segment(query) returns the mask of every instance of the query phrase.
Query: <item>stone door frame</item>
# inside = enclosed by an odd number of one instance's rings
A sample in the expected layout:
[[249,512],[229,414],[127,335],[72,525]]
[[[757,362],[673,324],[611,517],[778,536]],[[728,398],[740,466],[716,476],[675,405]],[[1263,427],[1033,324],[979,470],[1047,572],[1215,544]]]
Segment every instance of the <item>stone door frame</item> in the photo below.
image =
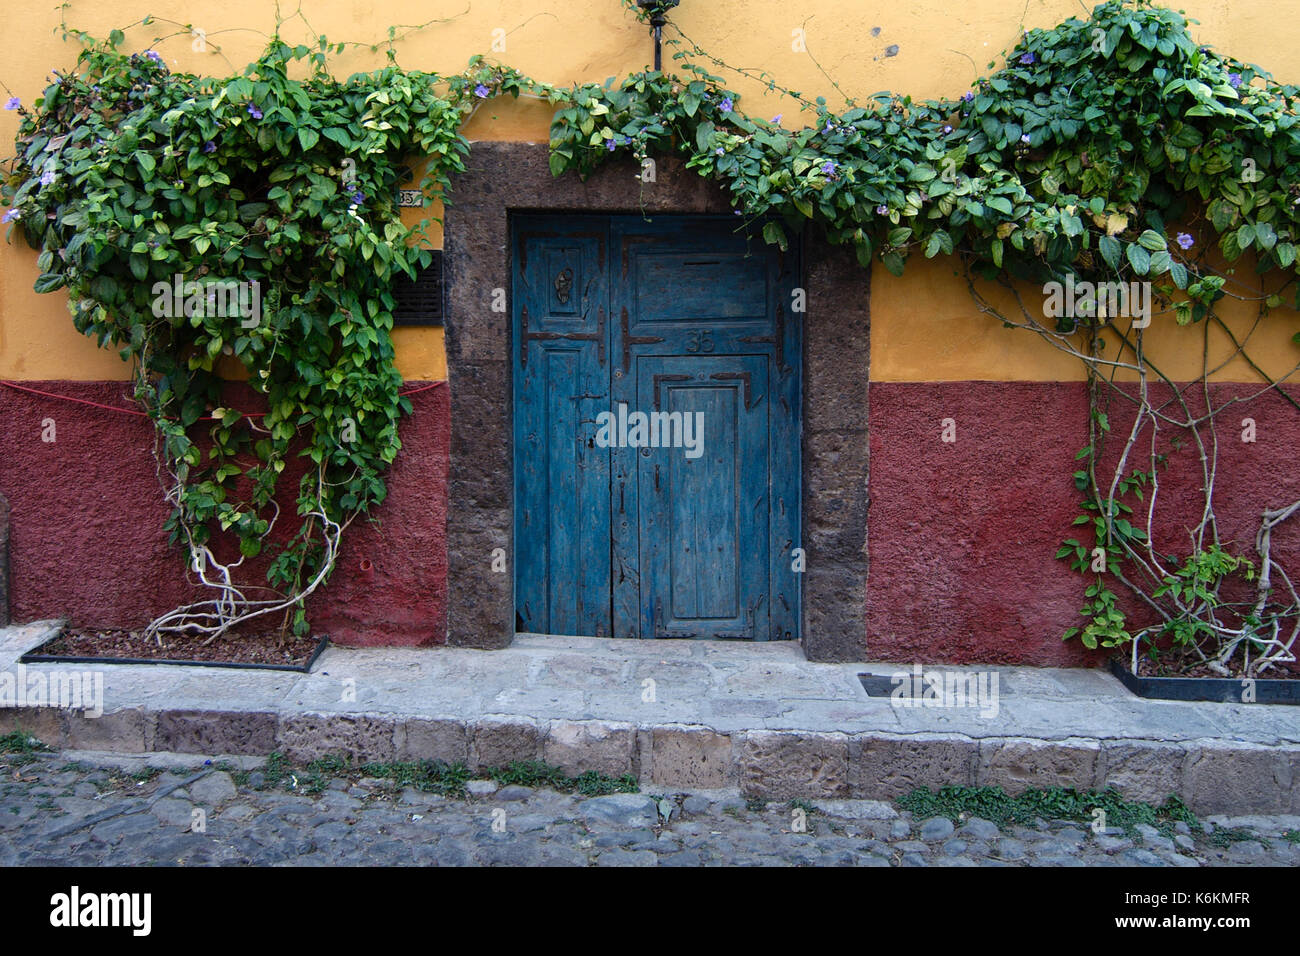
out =
[[[450,302],[445,326],[451,423],[447,516],[448,584],[448,644],[484,648],[508,647],[515,633],[513,582],[513,464],[510,311],[492,311],[510,291],[510,214],[516,212],[611,214],[661,213],[711,215],[732,213],[723,191],[670,157],[657,161],[656,182],[644,184],[634,163],[612,161],[584,182],[572,174],[551,176],[546,144],[484,142],[474,144],[465,171],[454,179],[444,225],[445,272]],[[805,326],[802,458],[804,579],[802,645],[809,660],[865,660],[868,490],[869,273],[848,253],[811,236],[804,246]]]

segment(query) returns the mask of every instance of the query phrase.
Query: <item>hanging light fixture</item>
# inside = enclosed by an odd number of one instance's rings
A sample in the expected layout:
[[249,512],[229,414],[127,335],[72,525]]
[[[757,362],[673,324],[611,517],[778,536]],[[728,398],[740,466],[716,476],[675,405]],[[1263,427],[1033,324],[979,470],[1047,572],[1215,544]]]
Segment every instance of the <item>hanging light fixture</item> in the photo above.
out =
[[661,47],[662,27],[667,21],[667,11],[677,6],[680,0],[637,0],[637,5],[648,15],[654,38],[654,69],[659,72],[662,68],[661,55]]

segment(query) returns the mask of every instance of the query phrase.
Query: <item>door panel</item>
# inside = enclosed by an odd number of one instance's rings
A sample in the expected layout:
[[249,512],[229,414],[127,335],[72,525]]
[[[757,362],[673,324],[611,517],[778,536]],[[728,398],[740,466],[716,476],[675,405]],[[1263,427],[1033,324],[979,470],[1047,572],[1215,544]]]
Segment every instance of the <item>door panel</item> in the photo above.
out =
[[515,237],[515,405],[516,597],[517,627],[543,633],[609,635],[609,451],[595,446],[596,415],[607,404],[608,386],[604,223],[568,223],[571,231],[557,234],[553,220],[547,230],[517,229]]
[[[514,294],[516,437],[516,597],[520,627],[543,632],[645,637],[797,638],[800,584],[789,563],[799,528],[799,328],[785,313],[798,270],[797,259],[735,232],[735,222],[711,217],[529,217],[514,220]],[[703,421],[703,436],[685,427]]]
[[640,449],[641,586],[644,609],[656,637],[752,638],[767,631],[766,599],[769,567],[768,442],[765,356],[642,357],[637,361],[639,405],[680,417],[684,438],[692,417],[694,446]]
[[[766,324],[767,297],[766,278],[767,256],[761,253],[750,255],[742,248],[724,252],[713,249],[661,253],[652,246],[638,250],[631,258],[630,283],[637,293],[633,316],[636,323],[695,321],[707,319],[749,319]],[[735,246],[744,241],[727,236]]]

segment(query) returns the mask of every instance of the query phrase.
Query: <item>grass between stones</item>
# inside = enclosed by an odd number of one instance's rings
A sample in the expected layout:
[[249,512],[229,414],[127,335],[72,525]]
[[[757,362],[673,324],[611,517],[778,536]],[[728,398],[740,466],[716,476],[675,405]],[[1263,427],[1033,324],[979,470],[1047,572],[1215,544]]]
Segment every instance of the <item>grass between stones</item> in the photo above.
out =
[[543,787],[563,792],[574,792],[587,796],[598,796],[616,793],[636,793],[640,790],[636,778],[629,773],[615,778],[592,770],[575,777],[568,776],[560,769],[539,761],[513,762],[507,767],[488,770],[488,776],[502,786],[515,785],[537,788]]
[[[1271,848],[1271,844],[1266,838],[1246,827],[1237,827],[1231,828],[1219,827],[1210,835],[1209,842],[1214,846],[1226,849],[1236,843],[1253,842],[1258,842],[1266,848]],[[1282,837],[1289,842],[1295,842],[1289,835],[1298,831],[1289,831]]]
[[46,752],[48,748],[38,739],[21,731],[15,731],[0,736],[0,754],[7,756],[5,763],[11,766],[21,766],[36,759],[36,754]]
[[46,750],[45,745],[35,737],[20,731],[15,731],[0,736],[0,753],[26,753]]
[[912,791],[895,801],[900,808],[910,811],[918,819],[943,816],[956,822],[966,816],[979,816],[1001,826],[1009,824],[1032,825],[1037,818],[1076,821],[1091,824],[1098,819],[1093,812],[1097,810],[1105,811],[1104,826],[1131,832],[1137,825],[1148,824],[1169,835],[1178,821],[1198,830],[1203,829],[1195,815],[1177,796],[1172,795],[1161,805],[1127,801],[1114,789],[1081,791],[1058,787],[1028,790],[1015,796],[1009,795],[999,787],[952,786],[933,791],[923,787]]
[[592,771],[573,777],[557,767],[538,761],[514,762],[506,766],[471,772],[465,764],[436,761],[357,763],[345,756],[329,756],[301,765],[292,764],[280,752],[269,755],[266,765],[258,771],[243,771],[228,767],[237,786],[258,789],[288,789],[316,794],[326,789],[332,779],[378,778],[389,782],[393,789],[410,788],[449,797],[466,797],[469,780],[489,779],[501,786],[515,785],[591,796],[640,792],[634,776],[613,777]]

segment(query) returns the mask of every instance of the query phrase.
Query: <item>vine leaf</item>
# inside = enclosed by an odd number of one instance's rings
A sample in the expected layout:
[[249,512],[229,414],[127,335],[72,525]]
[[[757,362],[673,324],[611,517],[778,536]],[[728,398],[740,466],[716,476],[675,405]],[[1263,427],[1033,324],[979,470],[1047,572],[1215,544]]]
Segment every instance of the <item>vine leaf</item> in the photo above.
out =
[[1110,267],[1117,270],[1119,267],[1122,250],[1122,244],[1112,236],[1108,235],[1100,238],[1099,243],[1099,250],[1103,258]]
[[1151,257],[1149,252],[1141,246],[1135,243],[1130,243],[1127,248],[1127,257],[1130,264],[1136,273],[1141,276],[1147,275],[1151,266]]

